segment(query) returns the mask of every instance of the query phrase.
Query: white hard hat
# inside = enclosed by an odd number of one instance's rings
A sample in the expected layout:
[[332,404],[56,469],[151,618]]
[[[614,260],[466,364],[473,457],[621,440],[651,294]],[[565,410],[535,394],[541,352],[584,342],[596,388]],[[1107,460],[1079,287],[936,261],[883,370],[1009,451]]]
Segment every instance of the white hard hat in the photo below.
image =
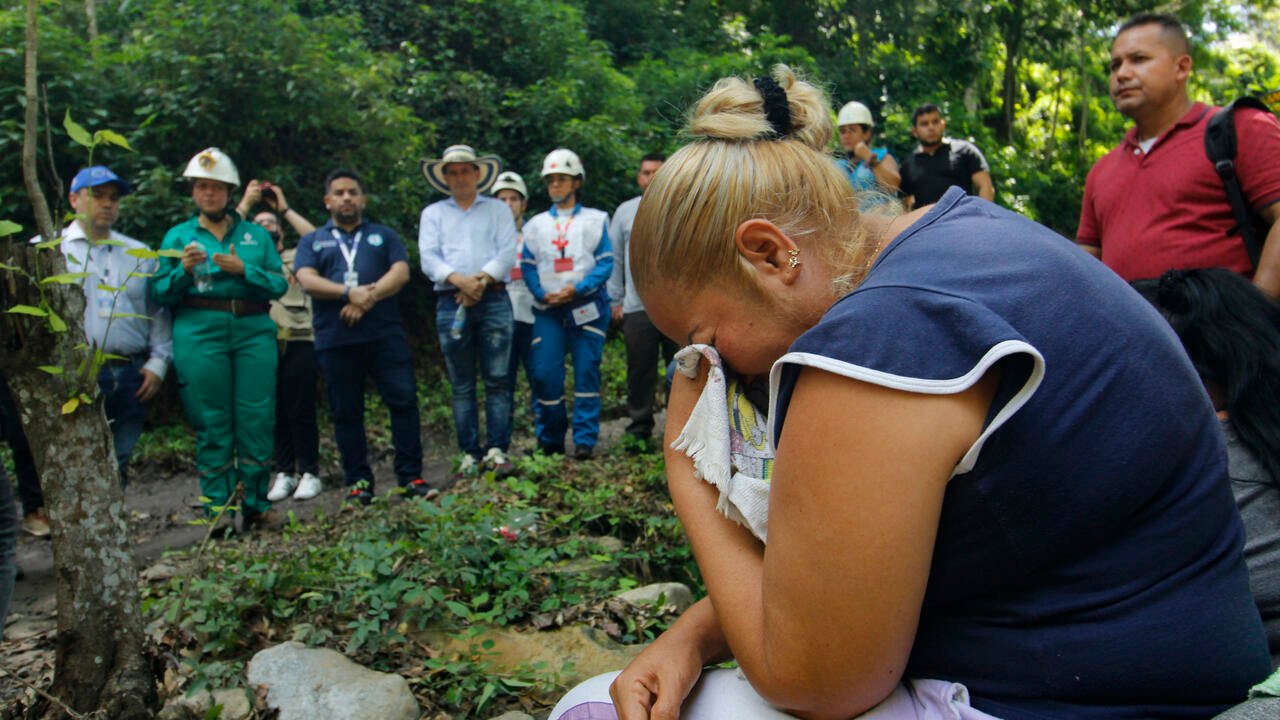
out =
[[585,171],[578,155],[571,150],[564,148],[558,148],[549,153],[544,160],[541,173],[542,177],[552,174],[561,174],[585,178]]
[[523,198],[528,199],[527,185],[519,174],[512,171],[506,171],[499,174],[496,181],[490,189],[491,193],[496,196],[500,190],[507,189],[518,192]]
[[241,184],[238,172],[232,160],[222,151],[215,147],[209,147],[196,154],[188,163],[182,176],[193,179],[200,178],[222,181],[236,188]]
[[840,109],[837,119],[837,127],[855,124],[860,124],[870,126],[874,126],[874,122],[870,111],[863,103],[852,101],[847,103]]

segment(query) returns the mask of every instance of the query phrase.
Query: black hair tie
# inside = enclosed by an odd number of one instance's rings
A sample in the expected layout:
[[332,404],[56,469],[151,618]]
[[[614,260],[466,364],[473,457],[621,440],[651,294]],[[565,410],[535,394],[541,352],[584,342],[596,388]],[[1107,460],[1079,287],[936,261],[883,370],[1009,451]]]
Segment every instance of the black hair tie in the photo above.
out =
[[771,139],[779,140],[788,136],[792,129],[792,119],[786,92],[772,77],[756,77],[753,83],[763,99],[763,107],[765,115],[772,129]]

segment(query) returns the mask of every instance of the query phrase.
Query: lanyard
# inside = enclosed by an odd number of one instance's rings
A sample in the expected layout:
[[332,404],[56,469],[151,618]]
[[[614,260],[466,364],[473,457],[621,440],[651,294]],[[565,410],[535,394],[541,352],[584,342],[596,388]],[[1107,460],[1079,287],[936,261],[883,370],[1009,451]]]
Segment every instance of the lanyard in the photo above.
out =
[[551,242],[560,252],[562,259],[565,255],[565,251],[569,243],[567,235],[571,227],[576,216],[576,212],[569,216],[568,222],[562,228],[560,222],[558,215],[553,216],[557,238]]
[[111,268],[112,246],[107,244],[97,245],[90,241],[88,258],[93,270],[100,278],[102,283],[110,287],[116,287],[119,273],[113,273]]
[[331,232],[347,264],[347,268],[348,272],[355,272],[354,265],[363,231],[357,231],[352,242],[350,252],[344,245],[339,231],[335,228],[331,228]]

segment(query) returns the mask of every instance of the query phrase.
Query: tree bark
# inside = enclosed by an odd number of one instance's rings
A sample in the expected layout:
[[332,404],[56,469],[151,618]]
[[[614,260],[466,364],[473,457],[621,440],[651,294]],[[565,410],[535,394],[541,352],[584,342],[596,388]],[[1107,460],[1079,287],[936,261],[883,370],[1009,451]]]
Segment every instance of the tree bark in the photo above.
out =
[[1088,50],[1086,41],[1085,18],[1089,17],[1088,1],[1081,3],[1081,10],[1078,39],[1079,45],[1079,71],[1081,83],[1081,109],[1079,125],[1079,155],[1080,161],[1087,169],[1088,165],[1087,148],[1089,127],[1088,122],[1090,111],[1092,76],[1088,68]]
[[1019,93],[1018,75],[1017,70],[1026,16],[1023,0],[1012,0],[1006,19],[1001,28],[1005,55],[1001,94],[1002,104],[1002,115],[999,135],[1001,140],[1007,144],[1013,142],[1013,133],[1015,108]]
[[96,40],[98,36],[98,27],[95,0],[85,0],[84,4],[87,21],[88,38],[92,42]]
[[[155,686],[144,654],[137,571],[130,554],[131,543],[111,438],[99,398],[66,415],[60,411],[64,401],[81,393],[96,396],[96,380],[77,371],[84,357],[83,295],[79,284],[43,286],[45,306],[67,321],[67,332],[53,332],[46,319],[8,314],[0,325],[0,366],[8,376],[38,468],[52,528],[58,618],[54,682],[50,692],[78,712],[101,711],[105,717],[127,720],[153,717]],[[26,0],[25,111],[22,160],[24,180],[42,236],[53,237],[56,233],[36,172],[36,132],[37,0]],[[1,261],[22,268],[28,274],[5,272],[6,307],[15,304],[42,305],[41,288],[27,277],[45,277],[66,271],[59,249],[39,250],[19,239],[4,244]],[[65,373],[54,377],[38,369],[36,365],[61,365]],[[45,706],[46,717],[62,717],[60,708]]]
[[34,0],[27,0],[26,11],[24,74],[25,107],[24,112],[24,142],[21,156],[24,183],[32,205],[39,232],[43,237],[54,237],[54,227],[47,202],[39,185],[36,158],[37,149],[36,136],[38,124],[37,73],[37,52],[38,48],[37,15],[38,3]]

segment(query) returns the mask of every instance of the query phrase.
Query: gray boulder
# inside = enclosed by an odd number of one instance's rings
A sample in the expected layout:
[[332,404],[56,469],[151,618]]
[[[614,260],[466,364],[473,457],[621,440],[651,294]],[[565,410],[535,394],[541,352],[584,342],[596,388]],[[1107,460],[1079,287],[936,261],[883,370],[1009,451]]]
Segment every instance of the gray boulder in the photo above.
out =
[[618,594],[618,598],[636,606],[649,607],[665,594],[664,609],[673,608],[677,613],[682,612],[694,603],[695,599],[690,589],[681,583],[670,582],[668,583],[657,583],[635,588]]
[[267,687],[267,706],[279,710],[279,720],[418,720],[420,709],[405,679],[401,676],[373,671],[356,664],[340,653],[324,648],[309,648],[301,643],[290,641],[259,652],[251,660],[247,674],[250,685]]

